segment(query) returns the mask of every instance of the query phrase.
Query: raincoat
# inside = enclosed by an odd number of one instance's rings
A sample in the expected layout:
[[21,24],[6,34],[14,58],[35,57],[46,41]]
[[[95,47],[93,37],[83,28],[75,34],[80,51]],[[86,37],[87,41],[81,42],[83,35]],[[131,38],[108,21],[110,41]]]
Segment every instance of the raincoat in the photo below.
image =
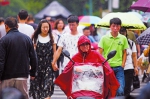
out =
[[111,97],[115,97],[116,95],[117,90],[119,87],[120,86],[115,76],[113,71],[107,61],[106,63],[105,63],[103,67],[104,75],[103,92],[104,93],[100,94],[96,92],[84,90],[79,91],[75,92],[72,93],[72,84],[74,75],[73,72],[74,66],[75,66],[80,63],[81,64],[86,64],[90,63],[97,64],[102,64],[105,60],[103,56],[97,52],[90,49],[92,48],[90,47],[87,53],[86,54],[82,52],[79,48],[80,45],[84,43],[89,43],[91,47],[90,40],[85,36],[81,36],[79,39],[78,44],[78,48],[79,52],[75,55],[72,58],[72,59],[75,63],[74,65],[71,60],[65,68],[62,74],[55,80],[55,84],[57,84],[64,92],[67,96],[68,97],[72,97],[74,99],[78,98],[76,97],[87,96],[92,97],[96,99],[109,99]]

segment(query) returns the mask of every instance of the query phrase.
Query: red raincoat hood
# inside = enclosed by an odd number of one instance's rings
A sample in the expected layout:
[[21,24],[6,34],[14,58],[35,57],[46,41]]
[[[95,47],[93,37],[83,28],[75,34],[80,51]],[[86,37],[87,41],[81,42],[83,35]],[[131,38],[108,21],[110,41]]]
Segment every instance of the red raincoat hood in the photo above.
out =
[[89,51],[87,52],[88,54],[91,50],[91,44],[89,38],[86,36],[84,35],[80,37],[78,41],[78,49],[81,54],[82,54],[84,53],[80,50],[79,46],[84,43],[89,43],[90,47],[89,45]]

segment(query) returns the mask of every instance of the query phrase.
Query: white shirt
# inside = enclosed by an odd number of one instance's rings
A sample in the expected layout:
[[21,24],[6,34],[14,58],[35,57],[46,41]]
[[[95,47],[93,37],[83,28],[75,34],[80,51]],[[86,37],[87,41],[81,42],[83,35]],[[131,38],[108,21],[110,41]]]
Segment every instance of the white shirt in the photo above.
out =
[[[124,70],[130,69],[134,69],[133,63],[132,54],[133,52],[137,52],[135,43],[134,42],[129,39],[128,40],[130,44],[131,44],[132,48],[132,50],[129,45],[129,48],[125,51],[127,51],[127,57],[125,65]],[[133,46],[132,46],[132,42],[133,42]]]
[[34,28],[31,26],[27,24],[22,23],[18,23],[19,27],[18,28],[19,32],[23,33],[24,34],[25,34],[31,38],[34,32]]
[[58,41],[59,36],[60,36],[65,33],[66,33],[64,29],[61,33],[57,30],[53,30],[52,33],[55,39],[55,41]]
[[[63,49],[68,51],[70,54],[70,58],[72,58],[78,51],[77,43],[80,37],[81,36],[84,34],[79,33],[75,35],[73,35],[70,33],[66,33],[62,35],[61,36],[57,45],[61,47],[63,47]],[[64,57],[63,68],[66,66],[69,61],[70,60],[66,57]]]
[[[50,41],[50,39],[49,35],[48,35],[44,37],[42,37],[39,33],[38,37],[38,41],[41,43],[46,43]],[[55,38],[54,40],[54,44],[56,44]]]

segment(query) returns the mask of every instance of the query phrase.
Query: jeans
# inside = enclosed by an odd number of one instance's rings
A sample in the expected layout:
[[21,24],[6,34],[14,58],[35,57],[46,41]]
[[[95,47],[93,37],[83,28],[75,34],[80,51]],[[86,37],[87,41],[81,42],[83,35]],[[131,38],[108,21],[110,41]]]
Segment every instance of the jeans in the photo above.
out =
[[116,96],[123,96],[124,94],[125,81],[124,78],[124,70],[122,66],[120,66],[112,68],[118,81],[120,85],[120,87],[118,88]]
[[130,95],[132,83],[133,81],[134,69],[129,69],[124,71],[125,79],[125,85],[124,94],[125,96],[129,96]]

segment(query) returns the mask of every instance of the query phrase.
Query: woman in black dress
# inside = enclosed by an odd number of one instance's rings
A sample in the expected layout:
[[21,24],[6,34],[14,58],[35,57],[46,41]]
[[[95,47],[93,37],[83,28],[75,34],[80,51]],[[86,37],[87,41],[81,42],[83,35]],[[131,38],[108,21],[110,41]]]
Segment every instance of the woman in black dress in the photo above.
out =
[[53,82],[54,74],[53,74],[54,72],[52,67],[51,62],[53,58],[53,55],[56,50],[56,42],[55,42],[51,31],[51,27],[48,21],[44,19],[39,23],[38,27],[34,33],[33,37],[32,38],[34,43],[34,47],[36,51],[38,59],[38,65],[36,74],[35,79],[31,81],[30,92],[30,96],[31,96],[35,99],[50,99],[50,98],[54,91],[54,86]]

